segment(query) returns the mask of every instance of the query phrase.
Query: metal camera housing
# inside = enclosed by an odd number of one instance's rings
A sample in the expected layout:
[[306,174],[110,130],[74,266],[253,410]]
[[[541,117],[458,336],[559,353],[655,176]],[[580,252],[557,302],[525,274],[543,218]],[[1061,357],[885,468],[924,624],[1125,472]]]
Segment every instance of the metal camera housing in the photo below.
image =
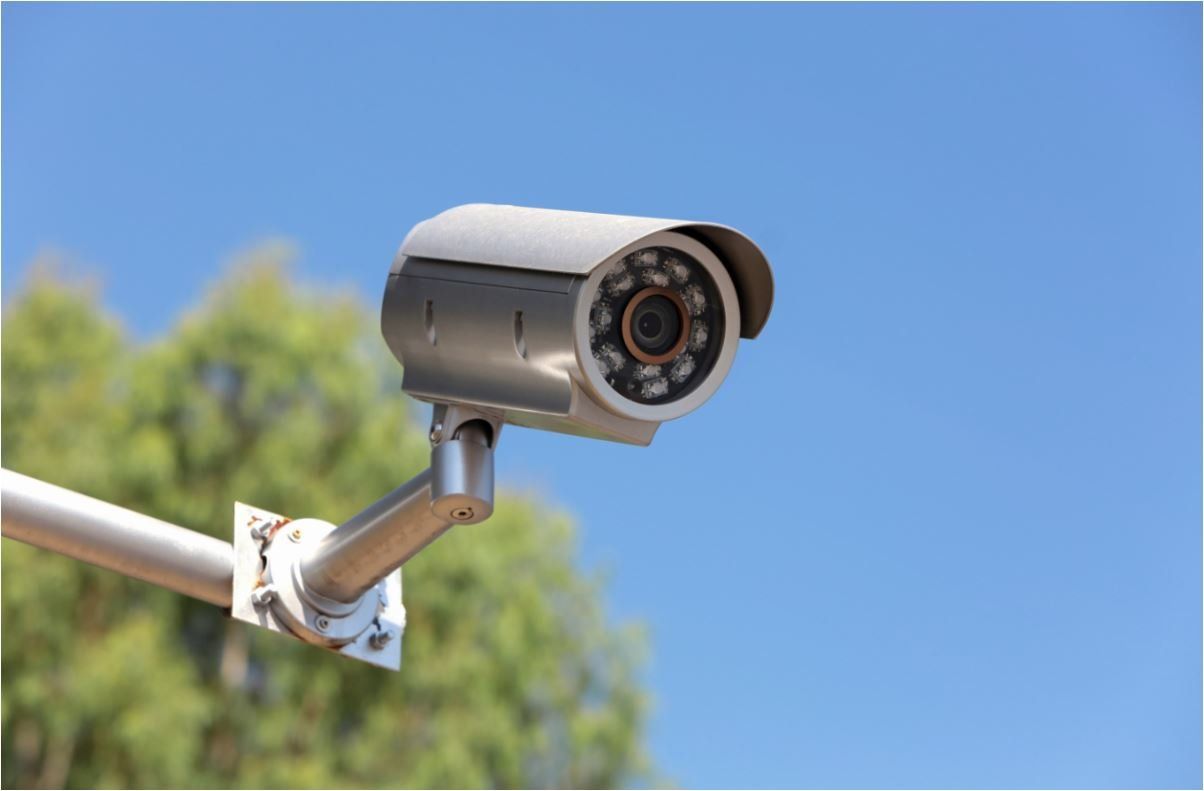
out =
[[[382,309],[382,334],[404,369],[402,389],[422,401],[472,406],[513,424],[642,445],[649,444],[659,424],[692,411],[713,395],[730,368],[739,338],[755,338],[767,320],[773,297],[772,273],[763,252],[748,238],[730,227],[709,223],[480,204],[455,207],[415,226],[400,247],[389,274]],[[597,336],[614,330],[599,321],[631,304],[627,273],[638,278],[633,288],[646,298],[651,292],[665,292],[664,304],[689,305],[696,315],[661,311],[648,326],[659,330],[666,320],[689,336],[689,349],[679,342],[672,369],[648,362],[667,358],[645,355],[629,338],[616,357]],[[608,303],[611,291],[627,302]],[[640,389],[641,374],[651,383]]]

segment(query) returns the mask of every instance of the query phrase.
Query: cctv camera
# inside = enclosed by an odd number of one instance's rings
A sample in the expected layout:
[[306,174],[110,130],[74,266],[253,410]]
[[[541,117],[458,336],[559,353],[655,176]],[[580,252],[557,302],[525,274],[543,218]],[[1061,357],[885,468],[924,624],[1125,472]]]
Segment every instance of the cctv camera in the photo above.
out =
[[[716,224],[488,205],[458,206],[417,225],[405,239],[393,263],[383,300],[381,332],[404,369],[403,390],[433,404],[430,466],[338,526],[318,519],[293,519],[236,503],[233,546],[46,484],[4,472],[5,533],[229,607],[230,616],[381,667],[399,669],[405,617],[400,567],[455,524],[473,524],[489,519],[494,507],[494,451],[503,422],[643,445],[648,444],[661,423],[693,411],[716,391],[732,365],[738,339],[757,337],[771,309],[773,285],[769,262],[750,239],[730,228]],[[166,537],[129,563],[130,536],[140,532]],[[77,553],[60,548],[79,538],[85,546]]]
[[512,424],[647,445],[661,422],[679,417],[702,405],[716,390],[732,365],[739,337],[754,339],[766,322],[772,303],[773,277],[765,256],[750,239],[725,225],[494,205],[475,204],[455,207],[417,225],[403,242],[390,271],[382,311],[382,331],[388,346],[404,367],[403,389],[413,397],[437,404],[466,406],[491,413]]

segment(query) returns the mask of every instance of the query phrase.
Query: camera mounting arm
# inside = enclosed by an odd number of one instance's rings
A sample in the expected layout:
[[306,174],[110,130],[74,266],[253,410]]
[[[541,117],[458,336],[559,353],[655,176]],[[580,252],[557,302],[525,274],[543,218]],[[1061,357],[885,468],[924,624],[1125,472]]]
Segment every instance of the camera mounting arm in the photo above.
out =
[[309,590],[339,602],[353,602],[454,525],[485,521],[493,511],[493,444],[500,428],[500,420],[456,407],[437,406],[431,429],[432,466],[359,513],[327,535],[300,559],[299,575]]
[[140,579],[229,609],[231,616],[382,667],[399,670],[401,657],[399,637],[404,628],[400,567],[453,525],[481,522],[493,514],[493,452],[501,427],[501,415],[463,407],[436,405],[431,430],[432,466],[339,526],[316,519],[294,520],[243,504],[236,504],[233,544],[7,470],[0,470],[4,536]]

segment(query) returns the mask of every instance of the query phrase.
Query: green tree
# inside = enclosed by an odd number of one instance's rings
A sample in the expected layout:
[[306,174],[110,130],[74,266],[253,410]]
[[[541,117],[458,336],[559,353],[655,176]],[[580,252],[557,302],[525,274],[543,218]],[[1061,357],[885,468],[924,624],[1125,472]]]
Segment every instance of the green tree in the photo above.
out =
[[[228,620],[214,607],[15,542],[3,542],[2,775],[4,786],[261,787],[604,787],[644,782],[650,772],[640,746],[645,706],[638,678],[641,639],[632,628],[609,626],[598,603],[600,584],[575,570],[573,525],[530,499],[502,496],[489,523],[452,530],[405,566],[408,618],[402,673],[385,672]],[[286,514],[340,521],[419,470],[427,461],[424,432],[406,412],[397,369],[377,336],[373,312],[348,294],[298,288],[287,274],[288,247],[276,243],[253,250],[161,340],[132,344],[89,290],[43,274],[35,277],[5,309],[2,340],[4,466],[229,540],[235,499]]]

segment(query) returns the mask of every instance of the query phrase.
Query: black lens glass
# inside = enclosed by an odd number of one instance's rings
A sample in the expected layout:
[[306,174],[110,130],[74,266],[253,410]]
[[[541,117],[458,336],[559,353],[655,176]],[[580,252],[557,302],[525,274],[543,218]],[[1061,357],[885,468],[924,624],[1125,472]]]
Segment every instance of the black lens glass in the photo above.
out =
[[631,317],[631,334],[633,340],[640,350],[649,355],[660,355],[672,348],[679,340],[683,328],[676,304],[667,297],[660,295],[653,295],[643,300],[634,310]]
[[647,311],[640,317],[638,329],[640,335],[646,338],[655,338],[662,332],[663,326],[663,320],[658,314],[652,311]]

